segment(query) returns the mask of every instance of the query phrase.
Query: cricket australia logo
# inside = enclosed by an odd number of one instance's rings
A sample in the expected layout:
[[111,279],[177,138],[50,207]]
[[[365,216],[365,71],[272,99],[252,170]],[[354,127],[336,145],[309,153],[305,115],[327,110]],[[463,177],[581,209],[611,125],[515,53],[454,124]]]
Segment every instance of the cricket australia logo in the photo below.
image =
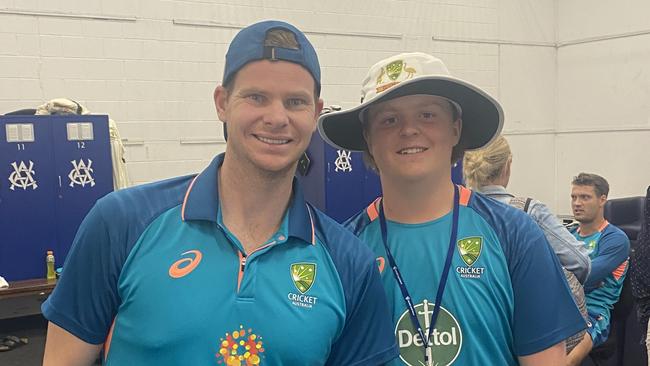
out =
[[[403,60],[398,60],[390,63],[381,69],[380,74],[377,79],[376,93],[380,93],[398,84],[399,84],[398,77],[399,79],[401,73],[404,66]],[[387,76],[389,80],[384,83],[384,76]]]
[[588,242],[587,242],[585,246],[586,246],[588,253],[591,254],[595,249],[597,244],[597,240],[593,239]]
[[403,60],[397,60],[390,63],[385,67],[386,69],[386,73],[389,79],[393,81],[395,81],[400,75],[402,71],[404,64]]
[[316,275],[316,263],[295,263],[290,266],[290,271],[291,279],[295,287],[300,293],[298,294],[290,292],[286,297],[296,306],[306,308],[311,308],[315,306],[318,298],[314,296],[305,295],[312,287],[315,281]]
[[[434,329],[431,334],[430,345],[427,349],[428,363],[424,363],[425,355],[422,340],[416,328],[412,323],[408,309],[400,317],[395,328],[395,332],[400,352],[400,358],[408,366],[440,366],[451,365],[459,355],[462,347],[463,337],[460,325],[455,317],[445,308],[441,307]],[[414,306],[420,323],[424,328],[424,334],[427,334],[431,326],[430,321],[434,308],[434,303],[425,300],[421,303]]]
[[88,158],[88,164],[85,163],[83,159],[80,159],[78,163],[76,160],[71,161],[73,168],[68,175],[70,182],[69,186],[73,188],[76,184],[84,187],[88,184],[92,187],[96,184],[92,175],[93,171],[92,166],[92,160]]
[[482,252],[483,244],[483,237],[469,237],[459,240],[457,243],[458,251],[461,258],[467,266],[460,266],[456,267],[456,271],[463,278],[480,278],[485,271],[485,267],[474,267]]
[[11,184],[10,189],[14,191],[16,187],[26,190],[30,188],[34,191],[38,186],[36,181],[34,178],[35,172],[33,169],[34,164],[30,159],[28,167],[23,160],[18,165],[17,162],[12,162],[11,165],[14,170],[10,175],[8,179]]
[[346,172],[350,172],[352,171],[351,160],[351,153],[350,151],[342,150],[337,150],[338,157],[335,161],[335,172],[341,171]]

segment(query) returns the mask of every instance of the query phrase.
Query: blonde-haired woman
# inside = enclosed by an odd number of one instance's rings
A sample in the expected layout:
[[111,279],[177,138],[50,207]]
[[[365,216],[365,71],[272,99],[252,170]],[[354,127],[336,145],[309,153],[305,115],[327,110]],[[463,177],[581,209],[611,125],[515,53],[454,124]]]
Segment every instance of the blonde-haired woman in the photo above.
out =
[[[463,162],[463,171],[467,184],[473,189],[489,197],[524,210],[540,227],[563,267],[576,304],[584,318],[587,319],[587,314],[584,291],[582,286],[587,279],[591,266],[591,262],[584,244],[576,239],[562,224],[556,216],[542,202],[526,197],[516,197],[506,191],[511,172],[512,154],[507,140],[501,135],[483,149],[466,153]],[[566,339],[565,343],[567,355],[579,344],[586,333],[582,331]]]
[[[520,198],[507,192],[506,188],[509,182],[511,170],[512,154],[508,143],[505,137],[500,136],[484,148],[476,151],[466,152],[463,162],[463,172],[467,185],[472,189],[506,204],[512,204]],[[525,203],[525,210],[541,228],[563,267],[574,274],[581,284],[585,282],[590,270],[591,263],[586,249],[583,243],[574,238],[545,204],[537,200],[532,199]]]

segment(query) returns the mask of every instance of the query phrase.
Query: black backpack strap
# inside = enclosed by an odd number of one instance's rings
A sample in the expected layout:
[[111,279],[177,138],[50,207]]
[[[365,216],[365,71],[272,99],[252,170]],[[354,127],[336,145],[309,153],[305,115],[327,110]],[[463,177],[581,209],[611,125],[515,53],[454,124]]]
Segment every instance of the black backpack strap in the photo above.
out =
[[524,212],[528,213],[528,211],[530,204],[532,200],[532,198],[528,197],[526,200],[523,210],[524,210]]

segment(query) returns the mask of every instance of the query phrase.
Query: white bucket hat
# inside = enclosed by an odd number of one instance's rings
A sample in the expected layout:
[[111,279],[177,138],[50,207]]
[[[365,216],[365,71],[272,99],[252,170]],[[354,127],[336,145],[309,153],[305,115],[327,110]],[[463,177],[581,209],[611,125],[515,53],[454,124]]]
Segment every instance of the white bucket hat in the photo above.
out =
[[367,149],[363,133],[362,119],[363,113],[370,105],[404,96],[420,94],[440,96],[449,100],[458,110],[463,122],[460,144],[467,150],[477,149],[486,145],[500,133],[504,121],[503,111],[499,103],[482,89],[466,81],[453,77],[441,60],[430,55],[420,52],[399,54],[380,61],[371,67],[361,89],[362,103],[358,106],[349,110],[324,114],[318,120],[319,132],[326,142],[340,149],[355,151],[362,151]]

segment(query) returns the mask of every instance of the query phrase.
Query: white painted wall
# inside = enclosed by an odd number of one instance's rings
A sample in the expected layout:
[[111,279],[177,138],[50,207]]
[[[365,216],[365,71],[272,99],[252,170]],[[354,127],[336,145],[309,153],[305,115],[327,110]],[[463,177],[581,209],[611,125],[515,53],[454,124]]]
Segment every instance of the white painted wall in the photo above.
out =
[[[509,137],[515,153],[511,190],[521,194],[533,195],[565,214],[569,178],[581,169],[590,170],[593,153],[585,154],[573,144],[580,135],[567,132],[584,129],[585,124],[601,118],[600,127],[617,130],[616,126],[646,130],[628,132],[594,133],[606,140],[619,157],[622,149],[610,145],[617,140],[629,146],[642,146],[648,135],[648,67],[650,58],[642,36],[604,42],[606,48],[596,43],[557,46],[558,42],[642,29],[648,24],[637,9],[650,10],[642,0],[625,7],[594,5],[587,1],[555,0],[379,0],[375,1],[257,0],[147,0],[134,2],[125,0],[77,1],[0,0],[0,113],[35,106],[55,97],[67,97],[77,100],[94,112],[108,114],[116,121],[127,144],[128,169],[134,184],[199,171],[213,156],[224,149],[222,133],[212,103],[212,91],[221,79],[227,45],[240,27],[255,21],[270,18],[287,20],[307,32],[318,51],[323,69],[323,97],[327,103],[352,107],[359,102],[359,84],[371,64],[396,52],[427,51],[445,60],[452,73],[479,85],[501,100],[507,113],[504,131]],[[643,184],[650,184],[648,173],[631,176],[629,165],[641,172],[638,155],[634,160],[599,159],[597,167],[612,183],[614,195],[640,194]],[[615,64],[629,67],[616,87],[626,86],[623,91],[611,91],[612,82],[596,76],[611,74]],[[605,23],[603,17],[623,11]],[[584,8],[593,13],[586,22]],[[621,119],[607,110],[619,110]],[[634,98],[624,100],[624,91]],[[602,111],[609,101],[613,108]],[[635,141],[626,143],[626,135]],[[636,20],[626,21],[626,14]]]
[[628,0],[619,2],[574,0],[564,0],[558,2],[558,110],[558,122],[556,134],[558,211],[569,212],[568,200],[564,199],[570,192],[569,180],[579,171],[587,171],[603,175],[610,183],[610,197],[644,195],[650,182],[650,18],[650,2],[643,0]]

